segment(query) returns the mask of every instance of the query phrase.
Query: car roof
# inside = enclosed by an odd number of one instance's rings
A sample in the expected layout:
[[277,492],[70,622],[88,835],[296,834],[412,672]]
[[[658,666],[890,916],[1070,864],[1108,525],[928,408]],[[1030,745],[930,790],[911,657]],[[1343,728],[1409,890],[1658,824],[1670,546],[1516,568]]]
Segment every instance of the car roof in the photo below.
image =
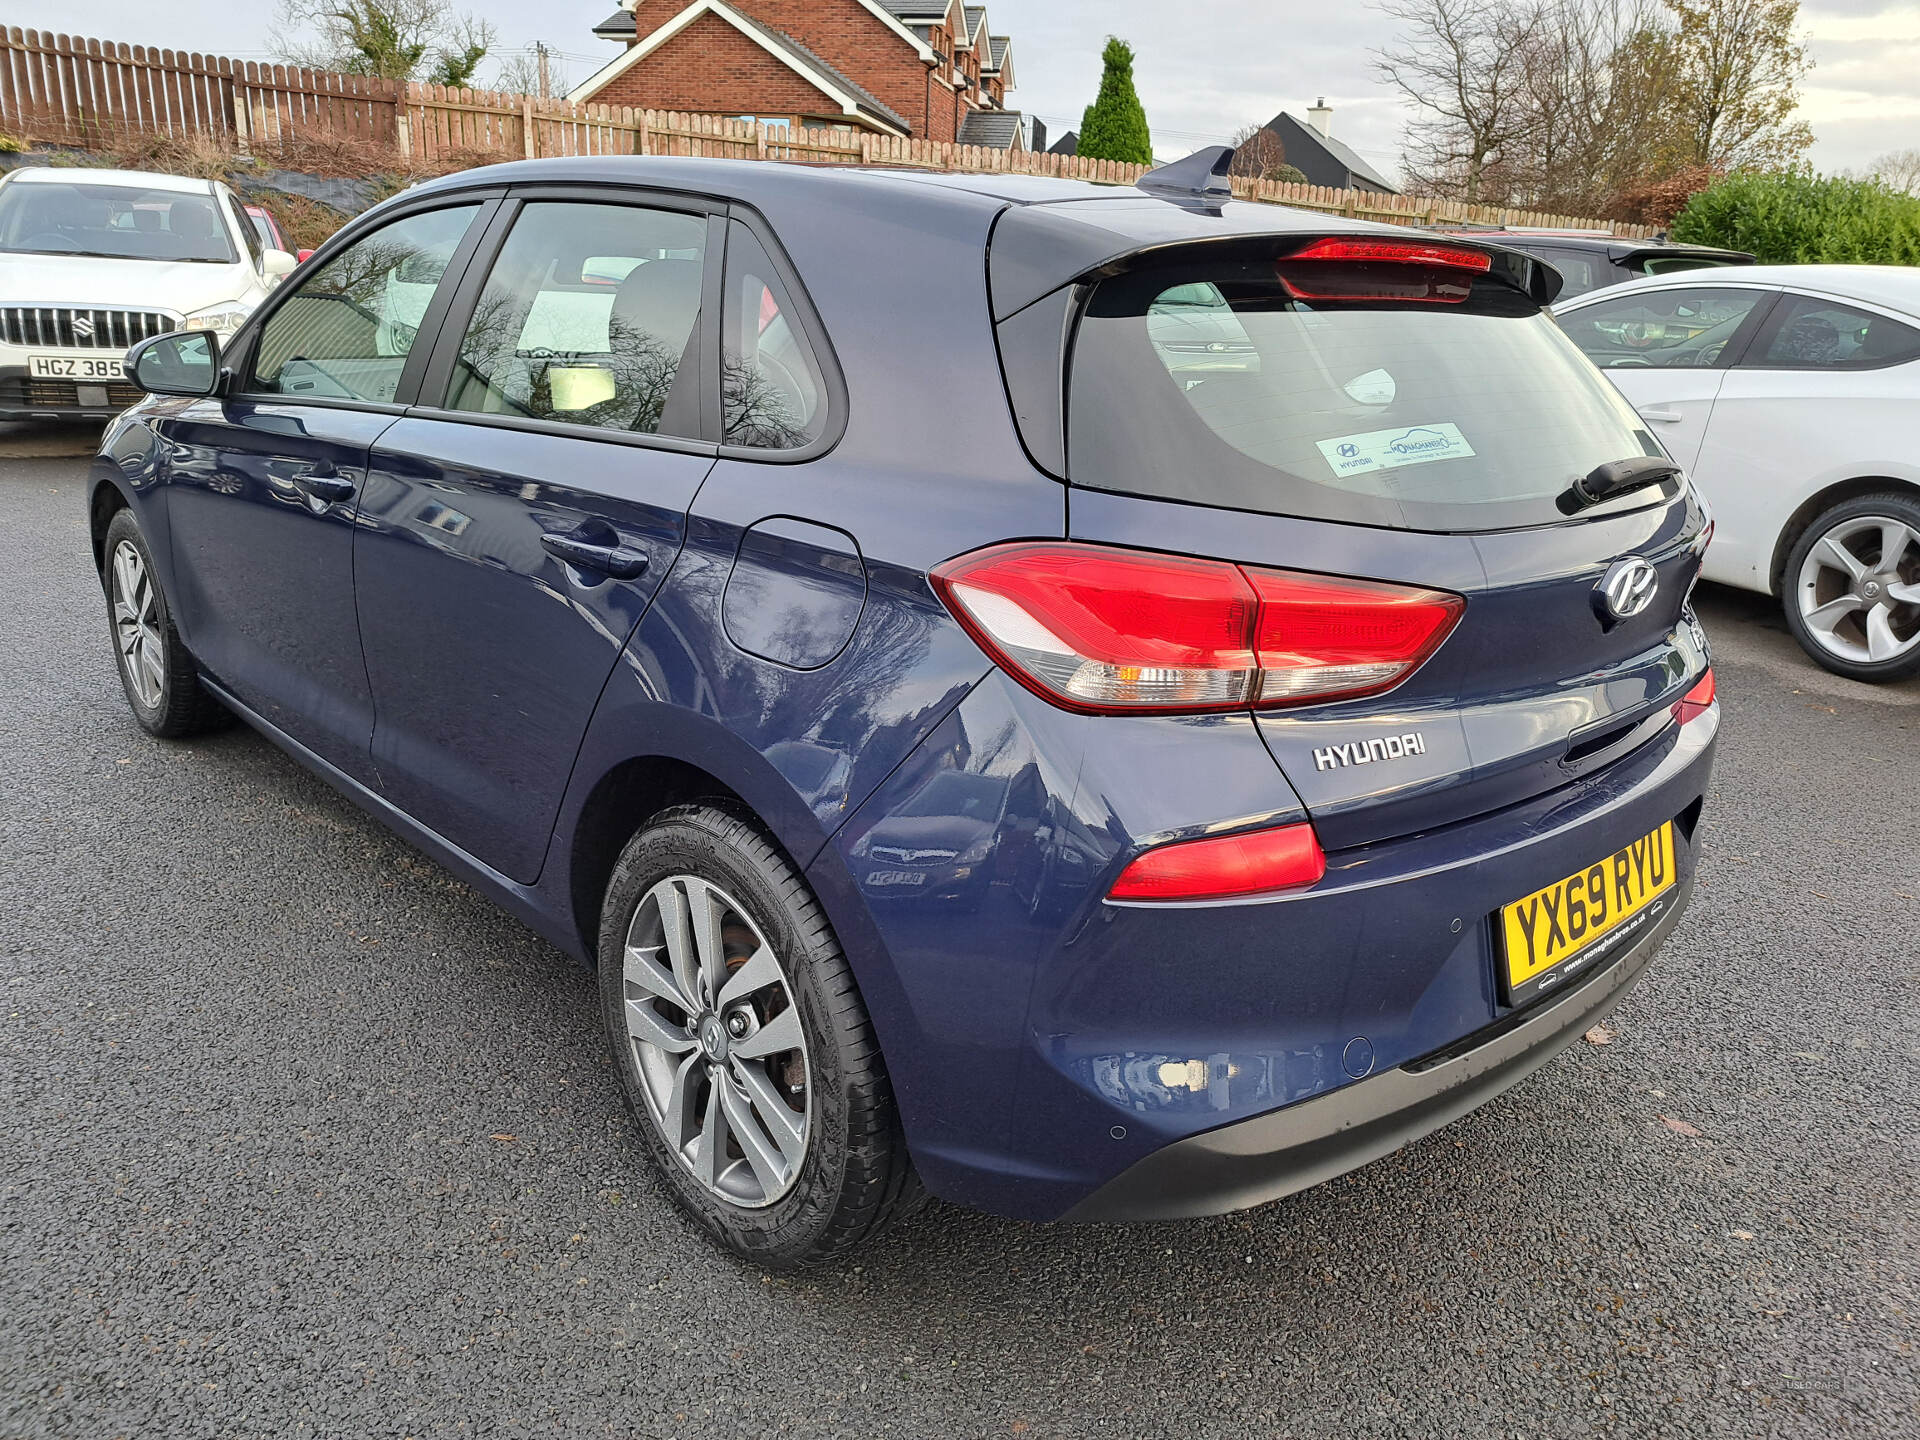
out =
[[1882,305],[1920,317],[1920,268],[1905,266],[1835,265],[1806,264],[1802,265],[1759,265],[1712,270],[1710,276],[1697,269],[1638,279],[1591,292],[1566,303],[1563,309],[1578,308],[1588,302],[1616,298],[1642,291],[1702,285],[1799,290]]
[[9,183],[43,183],[106,184],[204,195],[212,192],[213,184],[206,179],[138,171],[73,167],[32,167],[15,170],[9,177]]
[[[909,169],[825,166],[786,162],[666,156],[577,156],[515,161],[465,171],[421,183],[402,193],[416,195],[442,190],[506,184],[632,184],[733,197],[751,204],[758,196],[786,195],[802,188],[817,195],[824,191],[859,192],[888,191],[921,197],[930,208],[1063,204],[1082,202],[1135,205],[1162,214],[1177,206],[1132,187],[1023,175],[952,173]],[[1282,206],[1232,202],[1228,211],[1256,211],[1269,225],[1241,224],[1241,230],[1400,229]]]
[[[1259,235],[1354,233],[1409,235],[1407,228],[1278,205],[1151,194],[1137,188],[1031,176],[818,166],[777,162],[653,156],[582,156],[510,162],[428,181],[402,193],[407,196],[513,184],[626,184],[731,198],[756,207],[787,203],[860,205],[863,198],[881,194],[925,210],[928,224],[937,226],[940,213],[967,213],[989,219],[1010,207],[1014,213],[993,220],[993,284],[997,319],[1109,259],[1152,248]],[[1485,236],[1475,242],[1499,250],[1502,237]]]

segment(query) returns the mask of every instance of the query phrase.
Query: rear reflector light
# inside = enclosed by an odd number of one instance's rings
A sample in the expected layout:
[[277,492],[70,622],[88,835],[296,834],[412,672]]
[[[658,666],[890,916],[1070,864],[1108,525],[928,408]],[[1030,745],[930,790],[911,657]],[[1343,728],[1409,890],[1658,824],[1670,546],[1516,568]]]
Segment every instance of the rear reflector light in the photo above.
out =
[[934,567],[932,582],[949,608],[995,661],[1029,689],[1063,708],[1089,713],[1178,713],[1302,704],[1378,693],[1400,683],[1437,649],[1457,623],[1465,602],[1456,595],[1380,583],[1258,568],[1086,544],[1033,542],[990,547]]
[[1109,899],[1131,901],[1181,901],[1219,899],[1273,892],[1315,884],[1326,872],[1325,856],[1310,824],[1302,823],[1275,829],[1174,843],[1147,850],[1128,864],[1109,892]]
[[1422,241],[1327,236],[1276,261],[1276,273],[1293,297],[1304,300],[1393,301],[1424,303],[1461,303],[1469,297],[1474,277],[1491,269],[1491,256],[1471,248]]
[[1687,694],[1674,704],[1672,713],[1677,722],[1683,725],[1705,713],[1716,701],[1716,687],[1713,671],[1709,668]]

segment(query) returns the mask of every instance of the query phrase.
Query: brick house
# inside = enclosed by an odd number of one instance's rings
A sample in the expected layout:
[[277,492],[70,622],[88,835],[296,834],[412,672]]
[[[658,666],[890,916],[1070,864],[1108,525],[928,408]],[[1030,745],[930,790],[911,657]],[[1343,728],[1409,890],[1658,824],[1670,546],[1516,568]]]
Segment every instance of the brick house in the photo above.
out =
[[623,44],[622,52],[570,93],[578,101],[747,117],[773,124],[861,129],[888,135],[1025,149],[1023,117],[1005,106],[1013,81],[1009,37],[990,35],[985,8],[947,0],[619,0],[620,8],[594,29],[596,36]]

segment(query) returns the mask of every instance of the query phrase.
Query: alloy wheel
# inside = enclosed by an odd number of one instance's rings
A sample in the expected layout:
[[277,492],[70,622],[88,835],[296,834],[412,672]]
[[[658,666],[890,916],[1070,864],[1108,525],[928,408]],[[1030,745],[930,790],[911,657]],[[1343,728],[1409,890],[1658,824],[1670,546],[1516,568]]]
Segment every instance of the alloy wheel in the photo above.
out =
[[1920,532],[1904,521],[1889,516],[1867,515],[1840,521],[1812,545],[1796,579],[1798,612],[1813,640],[1832,655],[1854,664],[1878,664],[1901,659],[1920,645]]
[[650,1117],[679,1161],[715,1196],[743,1209],[768,1206],[792,1189],[806,1155],[811,1121],[811,1073],[802,1026],[785,974],[762,929],[733,897],[700,877],[678,874],[659,881],[641,899],[628,929],[623,960],[623,1008],[632,1054]]
[[157,601],[152,580],[138,548],[124,539],[117,545],[112,558],[112,604],[116,638],[123,670],[140,703],[150,709],[159,707],[165,690],[165,652],[161,634]]

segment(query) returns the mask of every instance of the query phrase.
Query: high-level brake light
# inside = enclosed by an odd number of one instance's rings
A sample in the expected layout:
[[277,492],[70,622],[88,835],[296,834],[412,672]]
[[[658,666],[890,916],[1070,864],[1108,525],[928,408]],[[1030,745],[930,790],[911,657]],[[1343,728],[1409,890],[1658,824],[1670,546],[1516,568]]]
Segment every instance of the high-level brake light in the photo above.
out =
[[997,663],[1019,682],[1062,708],[1088,713],[1180,713],[1298,705],[1379,693],[1400,683],[1436,651],[1457,623],[1466,603],[1457,595],[1403,586],[1069,542],[1018,542],[963,555],[933,569],[933,584],[951,611]]
[[1422,240],[1337,236],[1318,239],[1274,262],[1279,279],[1296,299],[1312,301],[1392,301],[1420,303],[1458,304],[1469,298],[1474,278],[1491,270],[1491,256],[1477,249]]

